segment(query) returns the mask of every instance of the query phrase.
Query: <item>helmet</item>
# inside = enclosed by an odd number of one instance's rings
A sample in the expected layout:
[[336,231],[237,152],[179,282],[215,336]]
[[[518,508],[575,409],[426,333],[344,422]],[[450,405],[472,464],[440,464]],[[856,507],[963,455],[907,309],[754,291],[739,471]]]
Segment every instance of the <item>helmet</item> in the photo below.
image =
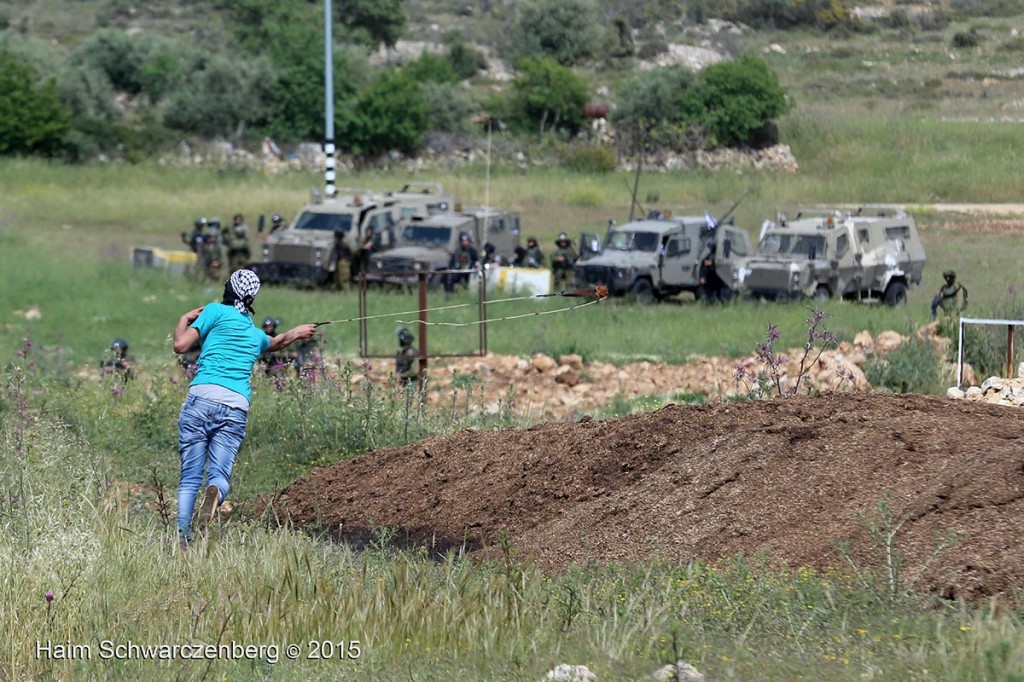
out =
[[560,232],[555,242],[568,241],[568,237],[566,233],[564,232]]
[[233,220],[236,222],[240,222],[244,221],[244,217],[242,213],[237,213],[233,216]]
[[283,219],[281,215],[276,213],[271,216],[271,221],[274,223],[281,222]]
[[460,242],[463,241],[467,241],[472,242],[472,240],[471,235],[467,232],[460,232],[459,237]]
[[110,350],[121,351],[127,351],[128,347],[127,341],[121,338],[114,338],[109,346]]
[[401,345],[409,345],[413,342],[414,338],[413,334],[404,326],[398,329],[397,333],[399,341]]
[[195,221],[194,226],[196,230],[201,230],[206,227],[207,223],[207,219],[204,217],[200,217]]
[[956,274],[954,270],[947,270],[943,273],[943,277],[947,279],[954,279],[956,278]]
[[489,242],[485,243],[483,248],[485,253],[494,253],[496,250],[495,246],[492,243]]
[[528,246],[535,245],[537,244],[537,240],[533,237],[529,237],[527,240],[527,244]]
[[275,327],[279,324],[278,320],[272,317],[267,317],[263,320],[262,325],[264,327]]

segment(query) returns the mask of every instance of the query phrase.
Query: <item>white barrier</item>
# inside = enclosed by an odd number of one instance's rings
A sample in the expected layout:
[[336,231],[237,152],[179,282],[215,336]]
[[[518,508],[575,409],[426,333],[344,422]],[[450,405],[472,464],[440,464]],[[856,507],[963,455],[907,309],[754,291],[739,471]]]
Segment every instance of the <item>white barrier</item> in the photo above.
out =
[[[522,295],[544,295],[552,293],[552,273],[549,269],[526,268],[507,266],[491,267],[486,270],[487,284],[486,290],[488,294],[496,293]],[[471,286],[475,286],[477,280],[475,274],[471,279]]]

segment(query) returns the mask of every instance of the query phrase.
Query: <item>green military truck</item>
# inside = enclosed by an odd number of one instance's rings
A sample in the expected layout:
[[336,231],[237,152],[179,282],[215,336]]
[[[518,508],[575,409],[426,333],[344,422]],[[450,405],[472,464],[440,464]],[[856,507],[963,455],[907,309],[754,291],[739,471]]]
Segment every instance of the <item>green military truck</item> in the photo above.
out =
[[[398,234],[396,247],[371,257],[366,276],[369,281],[409,286],[417,280],[419,272],[433,272],[448,269],[452,256],[459,247],[461,235],[468,234],[479,257],[483,257],[483,244],[493,244],[497,255],[511,260],[520,240],[520,214],[493,207],[467,207],[455,206],[456,210],[434,214],[426,217],[414,217],[406,223]],[[430,281],[435,285],[441,279],[434,275]]]
[[396,243],[401,226],[410,219],[448,210],[453,203],[453,197],[438,183],[409,183],[396,192],[377,193],[369,189],[339,188],[335,197],[326,198],[316,192],[286,228],[264,237],[259,261],[249,266],[264,281],[315,285],[334,281],[339,256],[352,260],[356,258],[368,234],[372,231],[375,251],[387,250]]
[[[690,216],[676,217],[654,214],[657,216],[617,226],[610,224],[603,241],[594,233],[582,233],[581,238],[581,256],[574,269],[578,286],[608,285],[610,296],[624,296],[643,305],[684,292],[694,293],[695,298],[707,297],[728,300],[739,287],[739,264],[751,254],[751,243],[747,232],[731,224],[712,225],[706,216]],[[702,278],[702,265],[709,262],[715,277]]]
[[782,213],[762,226],[757,253],[744,263],[744,291],[752,297],[776,300],[808,297],[823,301],[834,298],[869,302],[882,301],[892,306],[905,304],[908,289],[920,284],[926,256],[914,218],[900,208],[887,206],[864,206],[854,210],[826,209],[801,210],[791,219]]

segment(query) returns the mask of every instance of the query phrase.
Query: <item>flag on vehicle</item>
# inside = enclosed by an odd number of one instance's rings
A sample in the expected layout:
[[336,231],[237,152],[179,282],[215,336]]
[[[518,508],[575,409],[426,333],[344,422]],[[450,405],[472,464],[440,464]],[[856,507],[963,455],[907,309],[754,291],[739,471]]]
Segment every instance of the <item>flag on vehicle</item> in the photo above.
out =
[[705,209],[705,218],[707,227],[712,230],[716,228],[718,224],[714,217]]

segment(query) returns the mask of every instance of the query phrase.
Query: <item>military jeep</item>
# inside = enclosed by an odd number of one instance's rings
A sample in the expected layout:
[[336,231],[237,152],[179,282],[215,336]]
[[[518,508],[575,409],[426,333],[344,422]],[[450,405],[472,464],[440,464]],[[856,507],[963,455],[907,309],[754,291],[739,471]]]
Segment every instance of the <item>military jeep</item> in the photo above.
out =
[[[581,238],[581,256],[574,269],[578,286],[607,285],[611,296],[624,296],[643,304],[684,292],[694,293],[695,298],[712,297],[727,301],[740,286],[738,265],[751,253],[751,243],[747,232],[731,224],[710,225],[705,216],[663,217],[660,213],[654,217],[617,226],[610,224],[602,244],[596,233],[582,233]],[[716,276],[713,283],[701,282],[701,264],[709,257],[710,246],[714,246],[713,270]]]
[[347,248],[347,258],[353,261],[368,233],[372,229],[375,250],[382,251],[394,246],[402,223],[415,217],[422,217],[445,210],[451,205],[452,197],[437,183],[409,183],[397,192],[377,193],[369,189],[339,188],[337,195],[331,199],[314,192],[310,202],[300,210],[289,226],[264,238],[260,261],[249,266],[266,282],[287,282],[312,285],[333,281],[337,266],[339,244]]
[[[468,234],[481,258],[484,243],[493,243],[497,255],[511,259],[520,239],[519,214],[492,207],[466,207],[456,206],[454,211],[438,213],[425,217],[414,217],[406,222],[399,233],[395,248],[371,257],[366,276],[368,281],[397,284],[406,287],[416,282],[419,272],[432,272],[448,269],[452,256],[459,247],[461,234]],[[431,278],[432,283],[440,282],[437,276]]]
[[774,221],[766,221],[762,227],[757,254],[745,261],[745,292],[754,297],[774,300],[807,297],[822,300],[837,298],[873,302],[881,300],[892,306],[905,304],[908,289],[920,284],[926,257],[914,219],[901,209],[887,206],[865,206],[853,211],[833,209],[813,209],[800,211],[791,219],[780,213]]

